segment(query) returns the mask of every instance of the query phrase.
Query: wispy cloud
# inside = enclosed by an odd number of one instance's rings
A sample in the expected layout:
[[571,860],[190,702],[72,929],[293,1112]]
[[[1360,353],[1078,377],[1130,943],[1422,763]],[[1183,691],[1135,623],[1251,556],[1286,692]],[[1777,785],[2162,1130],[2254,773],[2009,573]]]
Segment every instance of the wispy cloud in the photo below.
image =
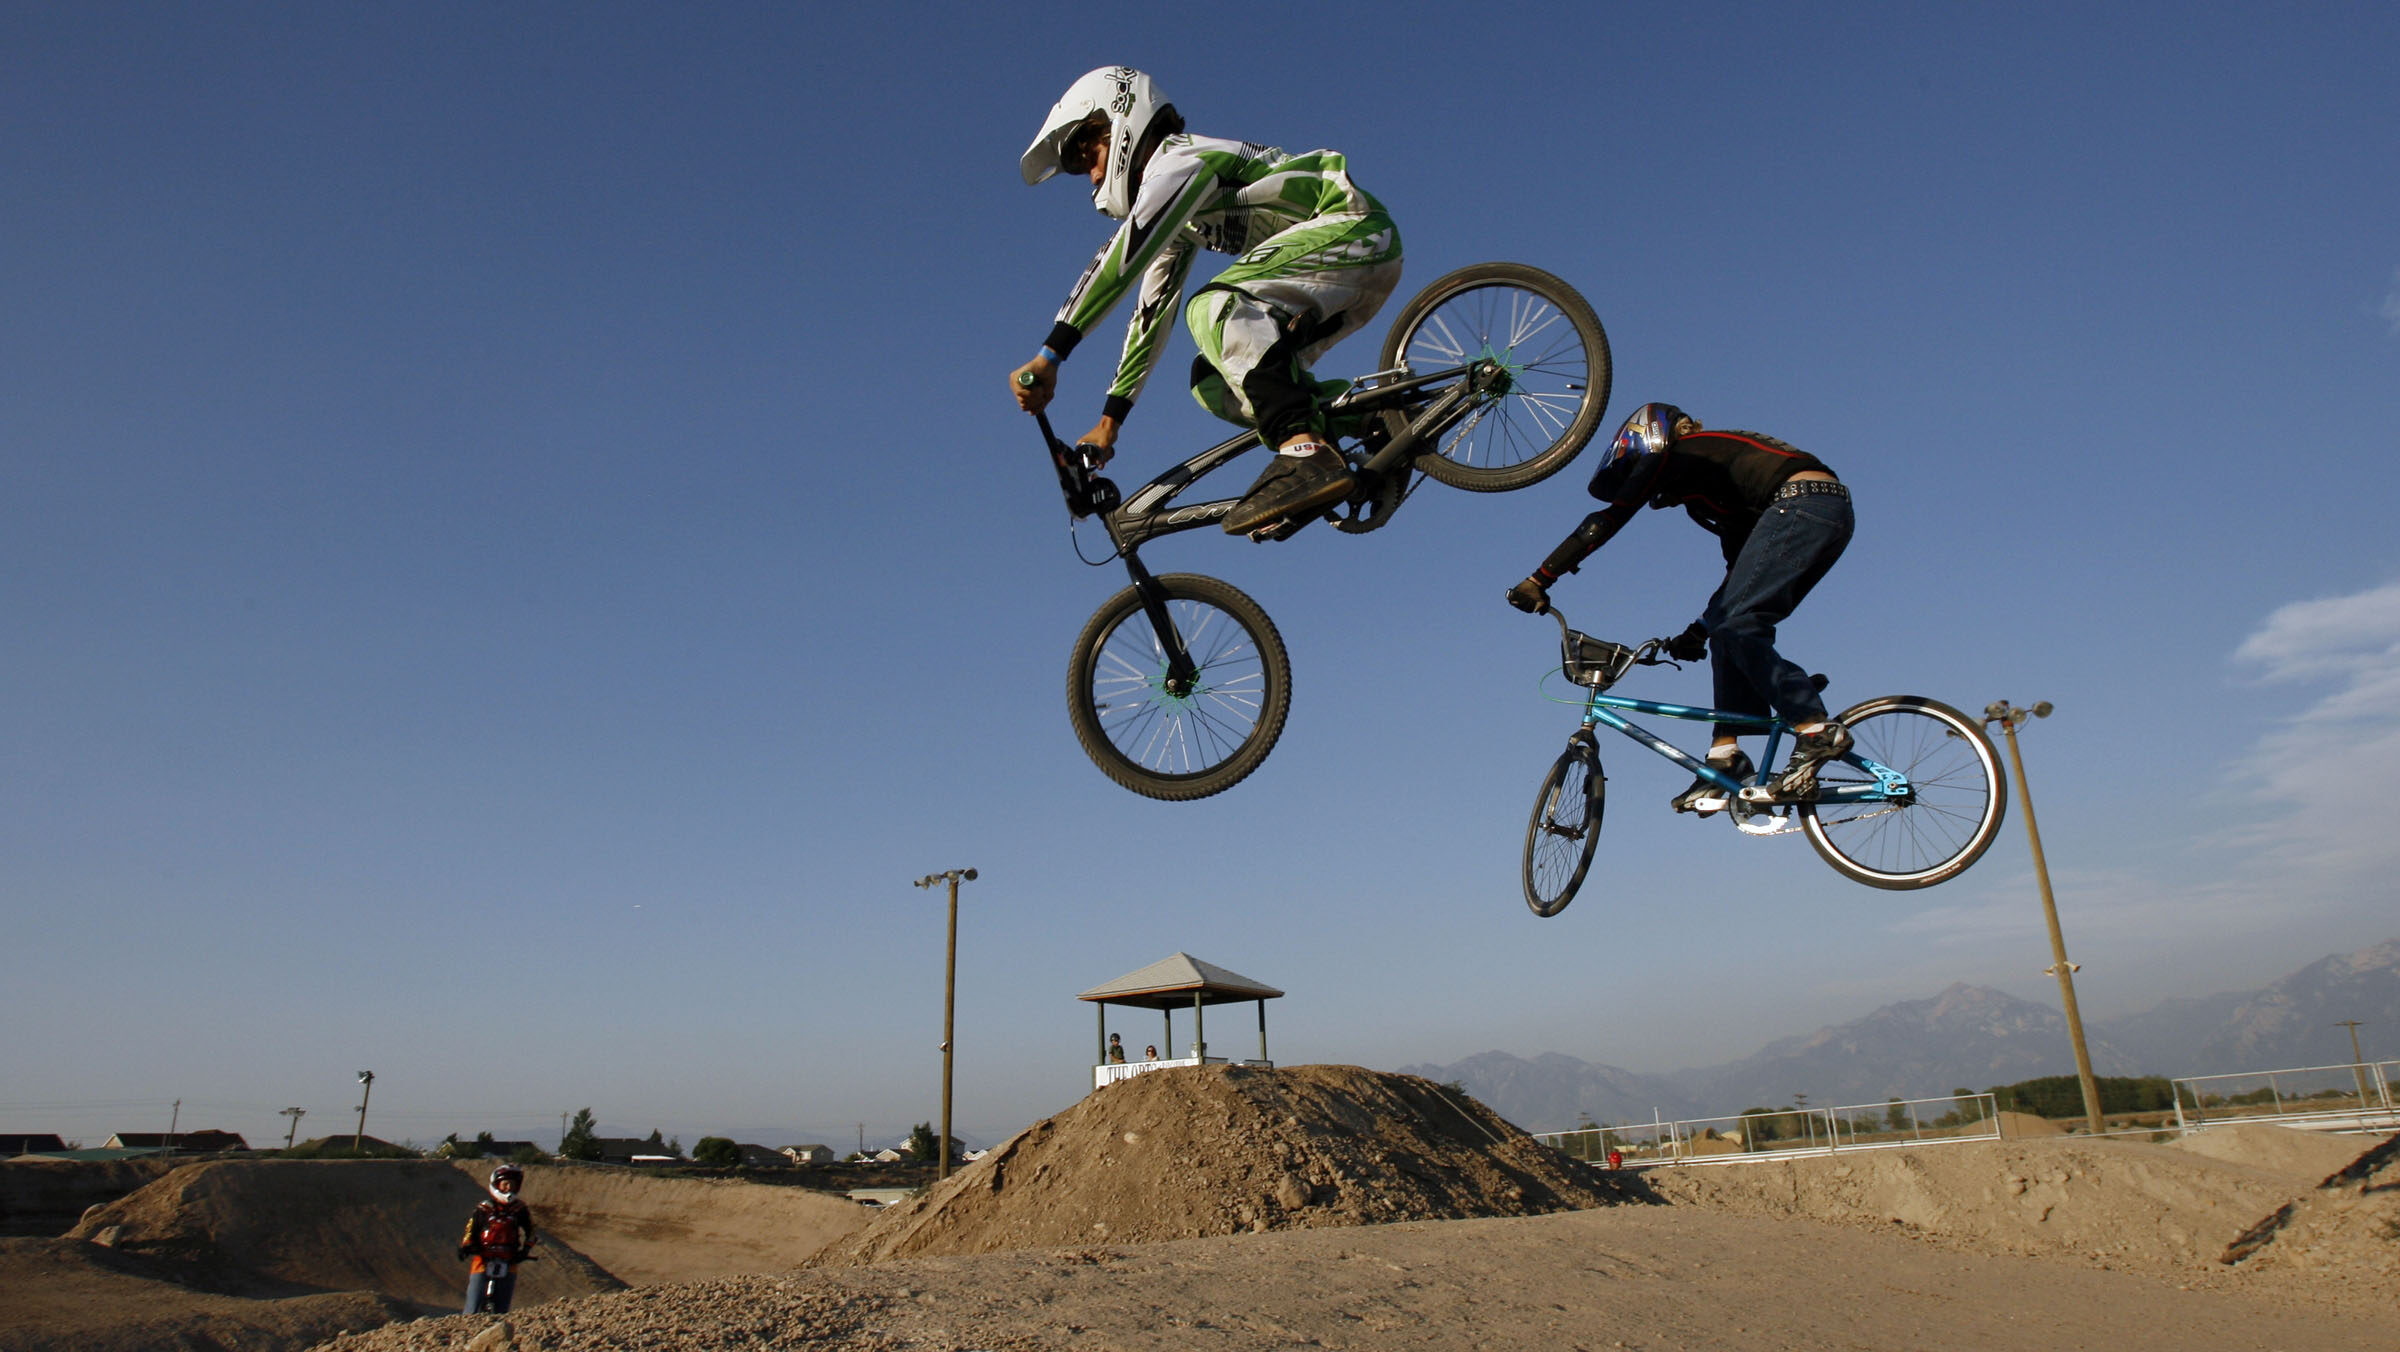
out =
[[2236,837],[2260,849],[2260,861],[2287,878],[2294,874],[2326,883],[2352,878],[2361,870],[2400,867],[2400,832],[2393,832],[2382,786],[2400,752],[2400,581],[2351,595],[2294,603],[2280,608],[2236,650],[2235,663],[2255,670],[2263,683],[2317,687],[2235,767],[2264,815]]

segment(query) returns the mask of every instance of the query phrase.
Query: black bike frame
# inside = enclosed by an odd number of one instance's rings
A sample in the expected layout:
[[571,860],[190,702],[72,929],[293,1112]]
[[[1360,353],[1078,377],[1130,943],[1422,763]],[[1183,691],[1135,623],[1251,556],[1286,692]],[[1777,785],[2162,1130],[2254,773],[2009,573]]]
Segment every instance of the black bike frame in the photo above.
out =
[[[1438,436],[1473,403],[1490,394],[1506,391],[1507,374],[1497,362],[1482,361],[1392,381],[1402,368],[1367,376],[1327,406],[1332,411],[1366,414],[1403,406],[1432,386],[1451,385],[1359,469],[1360,476],[1369,486],[1413,460],[1419,448]],[[1261,443],[1254,432],[1244,432],[1202,452],[1158,475],[1102,519],[1119,554],[1128,555],[1149,540],[1219,522],[1241,502],[1238,497],[1178,506],[1176,500],[1202,478]]]
[[[1243,432],[1165,471],[1112,509],[1092,498],[1098,469],[1056,437],[1044,413],[1036,413],[1071,512],[1081,519],[1095,507],[1167,657],[1166,682],[1171,691],[1196,681],[1197,669],[1166,609],[1166,594],[1138,558],[1138,547],[1152,539],[1217,523],[1240,504],[1240,497],[1177,506],[1176,499],[1204,477],[1261,443],[1256,432]],[[1327,407],[1341,412],[1372,413],[1404,406],[1434,386],[1450,384],[1358,470],[1370,490],[1387,474],[1404,471],[1420,449],[1446,431],[1454,420],[1484,398],[1506,392],[1510,381],[1505,368],[1495,361],[1481,360],[1466,365],[1399,379],[1405,367],[1363,377]]]

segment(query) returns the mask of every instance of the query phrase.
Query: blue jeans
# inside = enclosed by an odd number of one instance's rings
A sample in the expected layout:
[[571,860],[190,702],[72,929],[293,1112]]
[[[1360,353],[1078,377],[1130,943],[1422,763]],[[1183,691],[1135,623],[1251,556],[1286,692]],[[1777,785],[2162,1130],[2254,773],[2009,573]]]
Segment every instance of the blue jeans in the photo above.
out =
[[480,1313],[507,1314],[510,1309],[516,1277],[515,1265],[511,1264],[505,1275],[494,1276],[488,1271],[474,1271],[469,1274],[462,1313],[470,1315]]
[[[1769,710],[1796,724],[1822,720],[1827,709],[1805,670],[1779,655],[1774,645],[1777,625],[1790,615],[1842,554],[1854,531],[1852,503],[1846,496],[1812,493],[1776,499],[1772,502],[1736,556],[1700,618],[1709,635],[1716,707],[1734,713],[1766,714]],[[1718,736],[1733,736],[1742,729],[1718,724]]]

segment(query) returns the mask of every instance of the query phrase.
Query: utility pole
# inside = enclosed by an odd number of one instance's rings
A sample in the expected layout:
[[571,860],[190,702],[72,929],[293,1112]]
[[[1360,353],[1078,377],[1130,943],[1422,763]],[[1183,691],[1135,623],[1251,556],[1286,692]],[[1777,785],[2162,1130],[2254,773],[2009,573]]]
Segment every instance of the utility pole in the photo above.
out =
[[2016,727],[2030,718],[2047,718],[2054,708],[2047,700],[2028,709],[2016,708],[2001,700],[1986,707],[1984,721],[2000,723],[2007,739],[2019,800],[2028,833],[2054,961],[2047,973],[2057,976],[2090,1133],[2096,1137],[2105,1133],[2104,1122],[2072,980],[2079,965],[2069,962],[2017,738]]
[[290,1127],[287,1131],[287,1150],[292,1149],[295,1141],[298,1121],[307,1111],[303,1108],[295,1106],[280,1110],[279,1115],[284,1115],[291,1119]]
[[936,1180],[947,1178],[952,1154],[951,1122],[952,1118],[954,1005],[957,940],[958,886],[961,880],[974,881],[978,871],[971,867],[925,876],[913,884],[922,890],[947,879],[948,887],[948,938],[942,1044],[943,1070],[940,1153]]
[[357,1073],[357,1080],[362,1086],[362,1101],[358,1108],[358,1117],[356,1130],[354,1134],[353,1149],[354,1154],[362,1152],[363,1146],[363,1129],[371,1087],[375,1077],[373,1071],[362,1070]]
[[2365,1112],[2369,1093],[2364,1062],[2357,1031],[2361,1021],[2352,1019],[2335,1022],[2332,1026],[2348,1028],[2352,1042],[2354,1078],[2358,1089],[2361,1113]]
[[174,1150],[179,1122],[180,1102],[179,1098],[173,1101],[170,1128],[166,1138],[165,1147],[165,1152],[171,1154]]

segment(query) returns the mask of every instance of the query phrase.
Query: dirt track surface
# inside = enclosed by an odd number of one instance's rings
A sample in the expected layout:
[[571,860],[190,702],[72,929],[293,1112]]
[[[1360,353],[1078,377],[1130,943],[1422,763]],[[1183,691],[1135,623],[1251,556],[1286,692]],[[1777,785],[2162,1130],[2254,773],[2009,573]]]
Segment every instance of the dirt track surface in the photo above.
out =
[[[2188,1289],[2174,1277],[1963,1251],[1892,1233],[1687,1208],[1625,1206],[1570,1214],[1245,1235],[1155,1244],[933,1258],[635,1292],[546,1306],[520,1316],[482,1352],[633,1348],[696,1352],[804,1345],[812,1352],[898,1352],[902,1349],[1129,1352],[1282,1352],[1286,1349],[1688,1350],[1692,1352],[2021,1352],[2027,1348],[2136,1352],[2389,1352],[2395,1343],[2389,1306],[2325,1308],[2228,1289]],[[465,1346],[491,1322],[452,1317],[336,1339],[323,1352],[425,1352]]]
[[176,1265],[66,1239],[0,1238],[0,1352],[213,1352],[222,1348],[294,1348],[353,1329],[372,1328],[415,1313],[402,1303],[361,1291],[270,1300],[193,1290],[179,1283]]
[[[2334,1140],[2256,1126],[2163,1146],[2055,1135],[1607,1175],[1513,1136],[1484,1108],[1427,1082],[1338,1066],[1272,1072],[1164,1071],[1089,1097],[927,1196],[841,1241],[813,1268],[523,1303],[505,1322],[449,1315],[341,1335],[323,1345],[346,1352],[635,1348],[688,1352],[804,1345],[822,1352],[1096,1349],[1468,1348],[1917,1349],[2380,1349],[2400,1347],[2400,1141]],[[23,1239],[0,1247],[0,1352],[204,1347],[279,1352],[390,1317],[388,1297],[326,1295],[337,1281],[414,1282],[426,1250],[445,1255],[476,1188],[455,1166],[370,1164],[194,1166],[89,1217],[77,1233],[118,1245]],[[847,1204],[775,1191],[583,1170],[529,1178],[528,1201],[574,1222],[553,1234],[563,1280],[571,1234],[626,1265],[679,1244],[748,1265],[804,1247],[807,1224],[853,1225]],[[458,1270],[436,1265],[445,1308]]]

